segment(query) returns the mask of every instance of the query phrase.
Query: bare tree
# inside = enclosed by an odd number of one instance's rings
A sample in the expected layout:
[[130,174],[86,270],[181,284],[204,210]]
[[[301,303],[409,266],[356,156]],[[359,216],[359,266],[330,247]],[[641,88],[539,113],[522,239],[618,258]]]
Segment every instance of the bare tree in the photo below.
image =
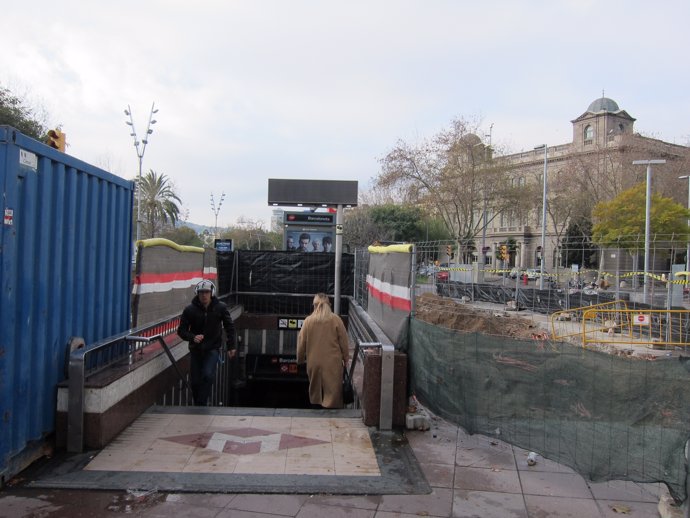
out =
[[509,207],[515,209],[518,205],[516,197],[509,183],[504,181],[505,167],[492,159],[493,150],[482,142],[476,134],[478,127],[462,119],[452,120],[450,127],[418,145],[409,144],[401,140],[381,161],[382,169],[375,181],[375,187],[390,190],[395,189],[401,201],[425,208],[428,213],[442,220],[449,233],[458,241],[459,245],[467,251],[483,227],[485,210],[490,207],[492,220]]

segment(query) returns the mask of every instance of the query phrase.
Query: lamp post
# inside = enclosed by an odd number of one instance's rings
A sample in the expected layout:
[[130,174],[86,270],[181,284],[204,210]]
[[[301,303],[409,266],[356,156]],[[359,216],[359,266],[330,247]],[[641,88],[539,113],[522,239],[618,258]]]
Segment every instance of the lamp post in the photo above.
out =
[[[686,272],[690,272],[690,238],[687,243],[686,256]],[[688,208],[690,211],[690,175],[685,175],[677,177],[680,179],[688,179]],[[688,227],[690,227],[690,219],[688,219]]]
[[216,208],[214,197],[212,192],[210,196],[211,207],[215,217],[214,232],[214,239],[218,239],[218,227],[217,222],[218,216],[222,206],[224,200],[225,194],[223,191],[219,200],[218,206]]
[[141,234],[141,190],[142,168],[142,164],[145,151],[149,137],[154,131],[150,127],[158,121],[153,119],[153,115],[159,111],[155,107],[155,101],[152,105],[144,137],[140,142],[137,136],[133,120],[132,113],[130,106],[128,105],[124,112],[129,119],[126,124],[131,127],[132,132],[130,134],[133,138],[138,160],[137,200],[137,215],[136,238],[139,242]]
[[545,251],[545,235],[546,229],[547,199],[547,152],[548,148],[545,143],[534,148],[536,150],[544,148],[544,159],[543,182],[542,205],[542,221],[541,244],[540,273],[539,289],[544,290],[544,273]]
[[651,159],[653,160],[637,160],[632,162],[633,165],[647,165],[646,176],[646,195],[645,218],[645,239],[644,264],[643,303],[647,304],[648,284],[649,261],[650,235],[650,220],[651,198],[651,188],[652,166],[654,164],[665,164],[666,160]]

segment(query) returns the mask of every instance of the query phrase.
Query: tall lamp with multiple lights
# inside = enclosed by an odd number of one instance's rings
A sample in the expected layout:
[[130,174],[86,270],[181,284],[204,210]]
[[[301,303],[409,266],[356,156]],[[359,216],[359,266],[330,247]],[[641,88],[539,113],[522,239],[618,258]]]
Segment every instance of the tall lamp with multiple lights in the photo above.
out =
[[214,234],[214,238],[217,239],[218,237],[218,227],[217,222],[218,216],[220,211],[225,197],[225,193],[223,191],[221,195],[218,204],[217,208],[216,206],[213,194],[212,192],[210,196],[211,207],[215,217]]
[[137,214],[136,237],[137,241],[140,241],[141,231],[141,193],[142,171],[142,164],[145,151],[149,137],[154,131],[150,127],[158,121],[153,119],[153,115],[159,111],[155,107],[155,101],[152,105],[144,137],[140,142],[138,139],[133,120],[132,113],[130,106],[128,105],[124,112],[129,119],[125,123],[132,128],[130,134],[133,138],[138,160],[137,204]]

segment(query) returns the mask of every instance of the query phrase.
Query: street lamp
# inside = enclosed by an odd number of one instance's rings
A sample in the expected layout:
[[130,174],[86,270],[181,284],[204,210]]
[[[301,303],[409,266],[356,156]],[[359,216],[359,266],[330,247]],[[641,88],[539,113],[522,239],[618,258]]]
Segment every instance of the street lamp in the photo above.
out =
[[152,105],[145,134],[143,139],[139,142],[136,132],[132,116],[132,112],[129,104],[123,113],[130,119],[125,123],[131,127],[132,132],[130,134],[133,138],[138,160],[137,202],[137,215],[136,238],[139,242],[141,233],[140,229],[141,223],[141,188],[142,166],[143,159],[146,147],[148,143],[149,136],[154,132],[150,127],[158,121],[153,119],[153,115],[159,111],[155,107],[155,101]]
[[543,183],[542,210],[542,221],[541,244],[540,273],[540,278],[539,289],[544,290],[544,275],[545,249],[546,216],[547,212],[547,152],[548,148],[545,143],[534,148],[536,150],[544,148],[544,160]]
[[[687,243],[686,256],[686,272],[690,272],[690,238]],[[690,211],[690,175],[685,175],[677,177],[680,179],[688,179],[688,208]],[[688,225],[690,228],[690,219],[688,219]]]
[[218,238],[218,227],[217,223],[218,215],[221,209],[224,200],[225,194],[223,191],[219,200],[218,206],[216,207],[213,194],[212,192],[210,196],[211,206],[212,210],[215,216],[214,234],[214,238]]
[[645,235],[644,268],[643,301],[647,305],[648,283],[649,262],[650,234],[650,221],[651,199],[651,188],[652,164],[665,164],[666,160],[653,159],[651,160],[637,160],[632,162],[633,165],[647,165],[646,176],[646,196],[645,219]]

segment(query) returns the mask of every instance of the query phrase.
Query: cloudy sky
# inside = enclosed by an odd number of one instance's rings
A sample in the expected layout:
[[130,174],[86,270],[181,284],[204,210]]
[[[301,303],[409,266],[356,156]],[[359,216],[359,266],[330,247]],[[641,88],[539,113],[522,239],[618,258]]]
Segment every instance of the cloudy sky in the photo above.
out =
[[4,3],[0,19],[3,49],[0,53],[0,84],[47,109],[50,124],[61,125],[68,137],[68,153],[128,179],[137,176],[138,161],[123,109],[130,105],[137,131],[143,134],[153,101],[159,110],[142,166],[167,175],[173,181],[193,223],[214,225],[209,196],[227,194],[218,218],[219,227],[232,224],[240,217],[269,221],[271,209],[267,204],[267,178],[358,180],[362,192],[379,170],[379,161],[399,139],[417,143],[445,128],[456,117],[479,121],[487,134],[492,123],[492,142],[514,151],[569,142],[573,136],[570,122],[603,92],[636,119],[636,131],[686,146],[690,141],[690,67],[688,63],[690,4],[687,0],[517,0],[453,1],[203,0],[37,1]]

